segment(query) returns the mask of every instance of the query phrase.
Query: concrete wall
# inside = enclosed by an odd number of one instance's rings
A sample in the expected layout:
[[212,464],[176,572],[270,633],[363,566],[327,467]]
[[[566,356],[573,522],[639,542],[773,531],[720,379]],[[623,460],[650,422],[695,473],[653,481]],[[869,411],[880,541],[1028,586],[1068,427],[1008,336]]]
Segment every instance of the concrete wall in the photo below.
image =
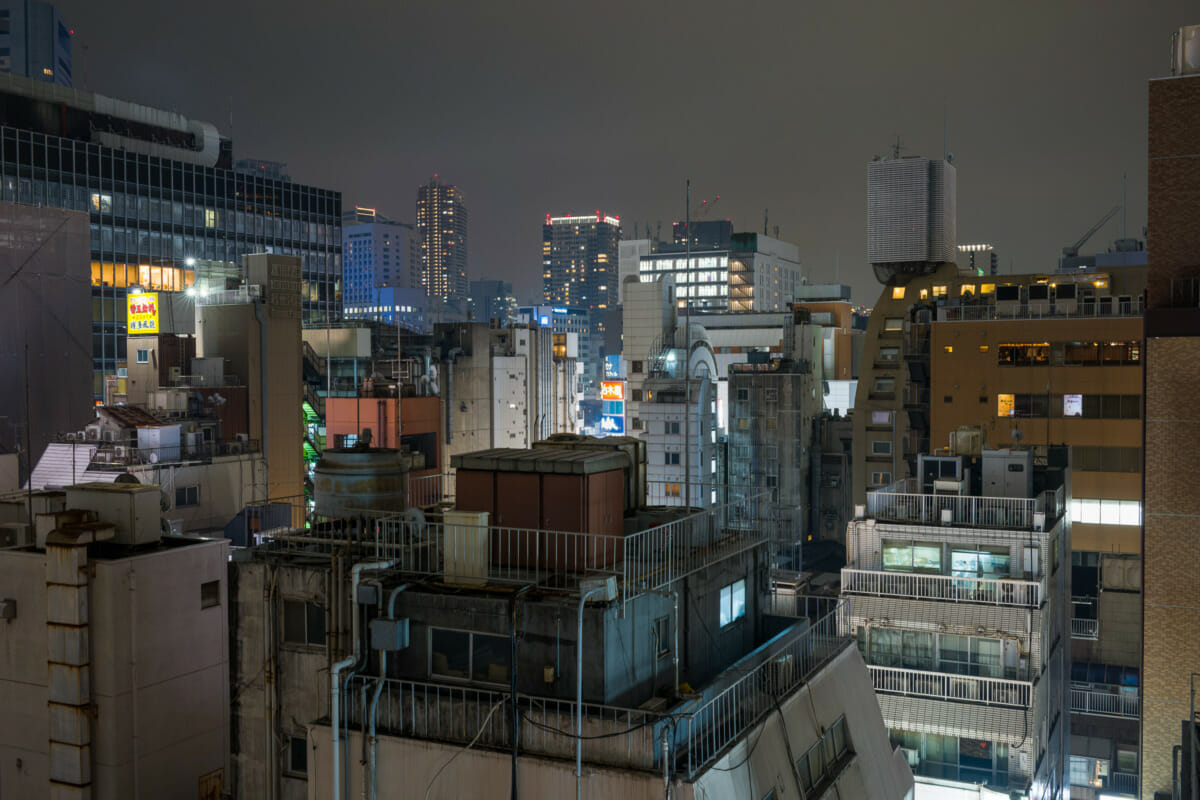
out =
[[[0,451],[22,453],[22,478],[26,478],[51,440],[60,432],[77,431],[94,416],[91,406],[92,366],[88,217],[84,213],[0,202],[0,230],[4,231],[5,245],[0,254],[0,328]],[[30,452],[25,455],[27,438]]]
[[[266,469],[262,455],[257,452],[238,455],[216,457],[209,463],[159,467],[144,467],[134,471],[141,482],[161,486],[171,506],[163,515],[177,532],[194,532],[221,529],[247,505],[267,500]],[[198,486],[198,504],[194,506],[175,506],[176,488]]]
[[[93,798],[196,796],[201,776],[228,769],[228,633],[225,570],[228,548],[223,540],[182,546],[162,547],[148,553],[115,559],[93,559],[95,571],[90,594],[91,698],[96,710],[92,726]],[[40,797],[48,795],[46,576],[44,552],[4,551],[0,556],[0,595],[17,599],[18,617],[0,628],[0,704],[8,724],[0,727],[0,797]],[[201,583],[220,581],[219,604],[201,609]]]

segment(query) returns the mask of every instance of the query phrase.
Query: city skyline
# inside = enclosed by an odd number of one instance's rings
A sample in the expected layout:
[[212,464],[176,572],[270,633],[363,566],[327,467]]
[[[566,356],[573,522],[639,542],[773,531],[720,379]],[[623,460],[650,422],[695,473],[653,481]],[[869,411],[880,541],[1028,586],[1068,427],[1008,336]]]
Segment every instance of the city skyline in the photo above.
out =
[[[626,228],[684,217],[684,179],[693,179],[693,206],[721,194],[714,216],[729,217],[738,230],[762,230],[764,209],[783,240],[796,243],[811,281],[846,281],[860,294],[874,292],[864,244],[865,161],[888,152],[898,133],[906,153],[940,158],[944,140],[959,170],[959,240],[994,242],[1003,254],[1000,272],[1050,271],[1059,253],[1127,194],[1126,230],[1139,239],[1145,222],[1145,81],[1169,69],[1162,41],[1189,13],[1183,2],[1133,8],[1119,3],[1038,7],[1037,17],[1004,9],[967,9],[939,3],[807,11],[785,6],[749,10],[740,29],[706,5],[681,20],[655,9],[612,8],[583,40],[564,36],[577,23],[564,7],[505,9],[422,7],[376,12],[371,26],[319,14],[319,6],[300,4],[287,17],[234,6],[172,11],[141,2],[124,3],[126,14],[70,0],[58,7],[76,32],[76,86],[213,121],[235,144],[236,157],[285,161],[298,182],[342,190],[347,204],[371,205],[406,215],[412,191],[436,171],[450,176],[471,197],[474,274],[513,282],[518,295],[528,296],[540,284],[536,219],[561,210],[603,208],[620,215]],[[417,36],[425,29],[456,30],[463,56],[434,70],[436,45]],[[298,51],[318,46],[328,57],[310,62],[266,59],[279,41]],[[703,54],[738,43],[739,33],[756,39],[743,57],[717,62]],[[722,103],[757,110],[769,124],[746,128],[740,115],[720,113]],[[1120,214],[1088,244],[1101,250],[1123,233]],[[678,126],[678,114],[704,107],[705,126]],[[403,76],[383,90],[360,77],[378,72]],[[670,89],[645,80],[645,75],[669,75],[679,65]],[[423,124],[411,124],[406,108],[427,108]],[[629,58],[611,60],[612,41],[620,41]],[[311,97],[327,97],[324,111],[313,114]],[[245,20],[244,26],[217,24],[228,16]],[[852,53],[835,42],[857,41]]]

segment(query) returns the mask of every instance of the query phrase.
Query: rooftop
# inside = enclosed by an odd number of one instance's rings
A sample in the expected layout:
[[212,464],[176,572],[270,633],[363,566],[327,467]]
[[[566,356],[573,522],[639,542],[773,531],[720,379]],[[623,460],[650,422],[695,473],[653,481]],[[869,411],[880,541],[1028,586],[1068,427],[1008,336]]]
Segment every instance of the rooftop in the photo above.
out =
[[1044,530],[1053,527],[1065,511],[1064,491],[1062,486],[1041,491],[1033,498],[999,497],[920,493],[918,479],[907,478],[867,494],[866,515],[879,521],[906,524],[1025,530]]

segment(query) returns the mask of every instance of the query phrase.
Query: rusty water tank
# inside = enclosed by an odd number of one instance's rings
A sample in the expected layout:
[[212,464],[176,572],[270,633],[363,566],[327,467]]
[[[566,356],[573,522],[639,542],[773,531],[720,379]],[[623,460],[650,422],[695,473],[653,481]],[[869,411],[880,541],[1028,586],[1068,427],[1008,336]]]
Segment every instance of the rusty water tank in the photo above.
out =
[[404,511],[407,507],[409,457],[399,449],[387,448],[335,448],[324,451],[315,469],[314,480],[316,514],[328,517],[355,517],[371,513]]

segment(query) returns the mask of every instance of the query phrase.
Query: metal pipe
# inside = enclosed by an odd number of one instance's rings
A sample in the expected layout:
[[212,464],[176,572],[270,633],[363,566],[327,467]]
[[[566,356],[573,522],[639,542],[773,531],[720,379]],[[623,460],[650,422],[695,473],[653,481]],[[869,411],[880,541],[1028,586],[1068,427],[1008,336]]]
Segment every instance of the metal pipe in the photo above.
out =
[[369,570],[373,571],[387,569],[396,563],[392,560],[356,563],[351,570],[351,608],[353,639],[353,654],[333,664],[330,670],[331,690],[330,703],[332,766],[332,787],[331,800],[338,800],[341,796],[340,773],[340,719],[341,715],[340,702],[341,685],[340,676],[342,671],[357,664],[360,656],[359,617],[357,609],[357,589],[363,571]]
[[668,729],[664,726],[661,739],[662,743],[663,774],[664,786],[664,800],[670,800],[670,780],[669,761],[670,743],[668,735]]
[[582,754],[582,712],[583,626],[583,611],[588,598],[604,590],[604,586],[596,586],[581,595],[578,612],[578,625],[576,647],[577,653],[576,676],[577,681],[576,704],[576,735],[575,740],[576,762],[576,800],[581,800]]
[[267,742],[267,770],[268,774],[267,797],[271,800],[277,796],[277,763],[278,757],[274,726],[275,714],[275,682],[274,613],[273,596],[278,573],[268,564],[268,579],[264,587],[264,624],[263,628],[264,660],[264,718]]
[[260,386],[261,436],[262,445],[260,449],[263,462],[267,472],[266,478],[267,496],[271,496],[269,445],[269,412],[266,396],[268,384],[268,369],[267,324],[262,311],[262,304],[256,301],[250,304],[254,307],[255,317],[259,324],[260,346],[260,361],[261,381]]
[[534,587],[527,584],[520,589],[513,595],[511,603],[510,656],[511,728],[511,781],[510,796],[512,800],[516,800],[518,792],[517,783],[517,767],[519,732],[519,717],[517,675],[517,638],[516,634],[518,602],[522,595]]
[[1181,792],[1182,792],[1180,768],[1182,745],[1175,745],[1172,750],[1172,800],[1181,800]]
[[[369,787],[369,800],[376,800],[377,794],[377,763],[376,718],[378,703],[386,679],[387,663],[387,650],[380,650],[380,674],[370,706],[369,713],[369,727],[368,766],[370,774]],[[388,618],[395,618],[395,603],[399,594],[408,588],[409,584],[405,583],[394,588],[390,594],[387,603]]]

